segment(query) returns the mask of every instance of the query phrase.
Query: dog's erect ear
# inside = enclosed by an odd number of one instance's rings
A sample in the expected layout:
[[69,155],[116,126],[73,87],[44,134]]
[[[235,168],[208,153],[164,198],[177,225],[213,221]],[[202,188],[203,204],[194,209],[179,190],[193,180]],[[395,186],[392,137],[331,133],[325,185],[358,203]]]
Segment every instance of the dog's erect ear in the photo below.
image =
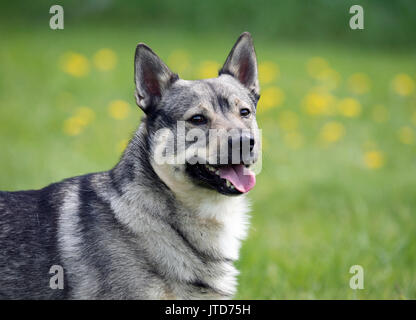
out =
[[157,105],[165,91],[170,87],[172,83],[178,79],[178,76],[171,71],[167,66],[149,47],[142,43],[139,43],[136,48],[135,57],[135,73],[136,95],[136,101],[145,113],[148,113],[153,106]]
[[251,34],[245,31],[238,39],[227,58],[222,68],[219,72],[219,75],[224,74],[229,74],[239,80],[242,84],[256,95],[259,94],[258,71],[257,66],[257,61]]

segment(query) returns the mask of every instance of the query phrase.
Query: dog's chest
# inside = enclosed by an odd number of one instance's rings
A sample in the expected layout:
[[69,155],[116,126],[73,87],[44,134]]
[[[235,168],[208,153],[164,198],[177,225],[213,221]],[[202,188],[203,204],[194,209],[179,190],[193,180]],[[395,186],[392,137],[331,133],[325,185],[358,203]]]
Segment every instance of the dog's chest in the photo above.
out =
[[[231,198],[231,201],[217,202],[201,202],[197,210],[193,215],[182,221],[181,228],[185,233],[194,246],[196,250],[205,254],[202,267],[198,262],[194,266],[194,270],[197,275],[196,281],[191,281],[186,286],[175,284],[175,291],[180,299],[186,298],[201,299],[221,299],[230,298],[235,294],[237,283],[236,279],[238,272],[233,263],[238,259],[241,242],[246,237],[248,222],[248,217],[246,213],[249,209],[245,199]],[[172,290],[167,290],[166,297],[172,297]]]
[[247,214],[249,206],[245,197],[232,198],[226,197],[219,200],[211,199],[200,201],[198,206],[194,210],[183,217],[180,222],[181,227],[192,239],[196,247],[204,251],[213,252],[213,254],[228,260],[236,260],[238,259],[241,242],[246,236],[249,222],[249,218]]
[[[131,215],[132,209],[138,205],[133,202],[133,206],[123,205],[128,201],[123,201],[112,205],[116,210],[116,215],[133,230],[140,240],[138,244],[146,253],[146,257],[156,274],[165,275],[159,279],[154,279],[158,284],[149,286],[147,296],[156,299],[219,299],[232,298],[235,293],[237,285],[236,278],[238,272],[232,263],[238,259],[241,242],[246,236],[248,221],[247,211],[250,209],[244,197],[233,198],[227,197],[227,201],[214,199],[198,201],[198,206],[190,210],[178,203],[168,208],[171,213],[165,214],[166,220],[154,219],[145,209],[137,214]],[[143,286],[147,287],[148,280]]]

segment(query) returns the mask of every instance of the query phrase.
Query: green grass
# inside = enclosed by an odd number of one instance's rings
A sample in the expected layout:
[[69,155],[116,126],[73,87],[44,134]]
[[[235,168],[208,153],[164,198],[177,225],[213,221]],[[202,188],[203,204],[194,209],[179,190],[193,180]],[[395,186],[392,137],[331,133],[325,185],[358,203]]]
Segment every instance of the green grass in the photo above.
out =
[[[263,87],[278,86],[286,94],[282,106],[259,112],[258,119],[265,141],[262,168],[257,185],[251,194],[253,205],[250,233],[243,246],[238,266],[241,271],[237,298],[246,299],[386,299],[416,299],[416,159],[415,144],[405,145],[398,140],[397,133],[402,126],[416,127],[410,119],[416,108],[416,93],[402,98],[391,89],[391,81],[396,74],[405,73],[416,79],[414,53],[383,51],[308,43],[280,43],[277,38],[275,43],[256,41],[259,62],[269,60],[279,65],[280,75],[274,82]],[[199,37],[171,31],[113,28],[67,28],[62,31],[50,31],[44,27],[1,30],[2,42],[0,49],[0,190],[35,189],[67,177],[111,168],[120,157],[119,143],[130,136],[139,122],[141,111],[135,107],[133,96],[133,54],[137,41],[147,42],[165,61],[177,49],[184,50],[189,57],[190,68],[184,70],[183,78],[196,78],[195,70],[203,60],[223,61],[237,35],[206,35]],[[362,114],[348,119],[338,114],[314,116],[305,114],[302,101],[312,87],[320,84],[306,72],[306,62],[313,56],[324,57],[341,76],[341,83],[332,93],[336,98],[353,97],[362,104]],[[102,73],[92,66],[88,76],[77,78],[64,73],[58,65],[62,55],[70,51],[82,53],[90,62],[96,50],[109,47],[117,54],[118,64],[114,70]],[[64,135],[63,123],[81,106],[86,106],[95,111],[96,119],[77,136]],[[278,120],[285,110],[291,110],[298,116],[299,126],[295,131],[305,139],[301,146],[293,148],[285,143],[285,132],[280,128]],[[329,121],[335,121],[345,126],[345,136],[334,143],[325,146],[319,139],[322,126]],[[348,92],[347,78],[355,72],[365,72],[371,80],[371,90],[362,96]],[[108,115],[108,102],[121,98],[130,103],[129,118],[116,121]],[[357,264],[363,266],[365,274],[365,290],[349,289],[350,267]],[[380,169],[368,169],[363,160],[365,152],[374,149],[384,155],[384,163]],[[389,111],[389,119],[383,123],[375,123],[371,117],[373,106],[382,103]]]

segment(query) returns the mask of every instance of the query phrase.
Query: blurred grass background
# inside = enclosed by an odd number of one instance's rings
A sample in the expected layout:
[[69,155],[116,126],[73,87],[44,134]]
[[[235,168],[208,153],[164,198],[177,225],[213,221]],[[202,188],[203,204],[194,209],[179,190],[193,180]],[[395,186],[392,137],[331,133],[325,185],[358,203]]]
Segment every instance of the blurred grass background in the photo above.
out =
[[[67,1],[59,3],[41,0],[8,2],[0,4],[0,190],[37,189],[63,178],[112,168],[143,115],[134,103],[133,56],[137,42],[147,42],[182,78],[193,79],[214,76],[240,33],[247,30],[253,34],[258,55],[262,95],[258,109],[258,122],[263,131],[263,168],[256,187],[251,193],[253,208],[250,235],[244,245],[238,266],[241,271],[237,299],[416,299],[416,218],[416,45],[416,3],[412,1],[271,1],[225,0],[221,2],[171,1]],[[365,30],[349,30],[349,6],[360,3],[365,9]],[[62,4],[65,11],[65,30],[49,30],[49,7],[54,4]],[[365,274],[365,290],[349,289],[350,267],[357,264],[363,266]]]

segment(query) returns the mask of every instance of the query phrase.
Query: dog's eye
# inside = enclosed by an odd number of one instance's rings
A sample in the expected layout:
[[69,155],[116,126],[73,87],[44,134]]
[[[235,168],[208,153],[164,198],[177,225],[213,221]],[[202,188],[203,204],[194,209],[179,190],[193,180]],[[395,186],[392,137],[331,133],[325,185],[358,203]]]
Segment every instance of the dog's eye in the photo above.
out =
[[200,114],[196,114],[198,115],[193,115],[188,121],[192,123],[192,124],[199,125],[206,124],[207,122],[207,121],[206,117]]
[[246,117],[250,115],[251,111],[249,109],[245,108],[244,108],[240,110],[240,114],[242,117]]

